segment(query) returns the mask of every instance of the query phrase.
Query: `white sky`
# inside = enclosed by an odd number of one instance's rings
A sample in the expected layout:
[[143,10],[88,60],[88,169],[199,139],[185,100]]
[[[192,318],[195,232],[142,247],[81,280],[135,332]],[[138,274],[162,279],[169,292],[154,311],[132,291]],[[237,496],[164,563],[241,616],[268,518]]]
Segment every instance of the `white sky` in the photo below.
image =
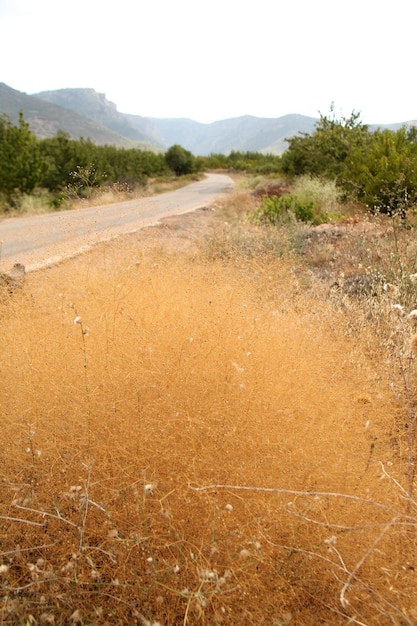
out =
[[0,0],[0,82],[27,93],[70,87],[90,87],[105,94],[121,112],[156,117],[187,117],[204,123],[248,114],[263,117],[278,117],[291,112],[317,117],[319,112],[327,114],[333,101],[338,114],[349,116],[352,110],[358,111],[365,123],[392,123],[417,119],[416,44],[417,0],[255,0]]

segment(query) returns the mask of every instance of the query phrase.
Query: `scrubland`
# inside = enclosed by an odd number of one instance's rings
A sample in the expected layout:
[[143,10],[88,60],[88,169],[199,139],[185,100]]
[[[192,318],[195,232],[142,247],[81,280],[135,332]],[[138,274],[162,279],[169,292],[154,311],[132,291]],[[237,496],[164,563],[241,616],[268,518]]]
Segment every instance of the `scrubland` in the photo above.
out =
[[[412,232],[404,230],[392,237],[389,223],[346,218],[339,234],[321,234],[296,224],[281,230],[251,225],[245,217],[255,201],[249,190],[239,187],[223,206],[99,246],[88,253],[29,276],[21,290],[1,300],[1,421],[0,552],[1,624],[228,624],[232,625],[417,624],[417,505],[414,492],[415,365],[412,340],[413,284],[404,280],[407,259],[414,259]],[[390,277],[391,291],[381,286]]]

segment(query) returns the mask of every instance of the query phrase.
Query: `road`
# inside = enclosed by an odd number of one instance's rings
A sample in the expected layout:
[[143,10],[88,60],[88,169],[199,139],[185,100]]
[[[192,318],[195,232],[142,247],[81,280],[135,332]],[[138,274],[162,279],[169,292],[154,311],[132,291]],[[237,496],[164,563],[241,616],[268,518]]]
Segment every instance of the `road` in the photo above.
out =
[[108,240],[120,235],[135,232],[140,229],[157,223],[165,217],[186,213],[212,204],[232,188],[233,182],[230,177],[220,174],[207,174],[205,179],[174,191],[146,198],[93,207],[27,217],[7,218],[0,222],[0,236],[1,246],[0,269],[8,269],[16,262],[23,263],[29,271],[44,267],[84,251],[99,242]]

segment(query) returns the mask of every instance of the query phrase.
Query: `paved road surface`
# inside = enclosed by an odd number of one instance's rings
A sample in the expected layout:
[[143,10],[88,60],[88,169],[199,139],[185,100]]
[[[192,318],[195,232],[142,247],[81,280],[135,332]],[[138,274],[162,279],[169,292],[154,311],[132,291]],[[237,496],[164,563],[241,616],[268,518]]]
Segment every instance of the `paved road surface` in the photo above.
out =
[[128,201],[114,204],[28,217],[8,218],[0,221],[0,233],[1,249],[0,268],[8,270],[16,261],[25,264],[29,271],[46,266],[87,249],[98,242],[111,239],[119,235],[134,232],[142,228],[156,223],[165,217],[186,213],[210,205],[233,187],[233,182],[228,176],[217,174],[208,174],[204,180],[189,185],[183,188],[148,198]]

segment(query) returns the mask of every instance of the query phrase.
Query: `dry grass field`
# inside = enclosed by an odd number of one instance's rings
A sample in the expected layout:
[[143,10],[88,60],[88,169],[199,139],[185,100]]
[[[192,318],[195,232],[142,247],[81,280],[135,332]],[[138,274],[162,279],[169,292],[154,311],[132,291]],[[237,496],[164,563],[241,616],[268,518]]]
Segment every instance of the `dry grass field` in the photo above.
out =
[[243,223],[245,211],[252,201],[247,193],[237,191],[225,208],[190,215],[98,247],[84,255],[28,276],[22,290],[1,299],[0,414],[2,433],[0,503],[0,624],[282,625],[417,624],[417,503],[409,489],[412,483],[415,366],[407,344],[414,329],[393,317],[390,296],[355,300],[333,284],[332,275],[365,262],[352,255],[372,255],[373,245],[381,251],[381,239],[348,228],[335,247],[331,239],[310,244],[303,256],[294,254],[284,237]]

